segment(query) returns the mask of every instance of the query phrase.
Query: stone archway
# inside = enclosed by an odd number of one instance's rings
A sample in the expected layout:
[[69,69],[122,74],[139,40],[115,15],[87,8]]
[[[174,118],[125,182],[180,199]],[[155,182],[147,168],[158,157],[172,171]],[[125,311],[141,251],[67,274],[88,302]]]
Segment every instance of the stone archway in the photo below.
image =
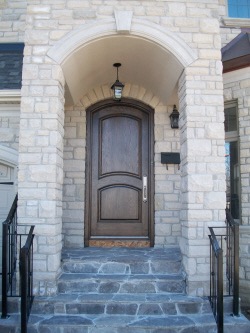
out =
[[[202,76],[199,66],[192,66],[192,71],[184,70],[195,62],[197,55],[178,35],[153,23],[131,17],[124,31],[120,24],[125,22],[120,18],[111,18],[94,22],[71,31],[59,41],[41,58],[43,62],[35,65],[31,63],[28,54],[24,63],[24,88],[22,92],[20,138],[20,158],[22,170],[19,174],[19,188],[26,191],[21,191],[20,210],[20,221],[26,221],[25,212],[31,201],[36,207],[39,217],[37,229],[37,237],[43,237],[50,246],[40,246],[38,252],[44,259],[43,272],[46,286],[53,285],[50,289],[54,292],[56,277],[60,269],[60,262],[62,239],[62,221],[63,145],[65,107],[64,98],[66,99],[66,105],[77,106],[81,98],[96,87],[104,86],[109,87],[114,78],[112,64],[122,58],[122,63],[125,70],[121,72],[121,79],[124,83],[131,82],[134,86],[143,87],[159,98],[165,110],[178,100],[176,87],[180,82],[180,108],[182,119],[181,139],[184,168],[182,183],[186,196],[186,200],[181,218],[183,231],[182,248],[185,258],[184,262],[188,269],[195,260],[195,254],[185,250],[193,248],[192,233],[187,232],[193,225],[198,209],[189,202],[190,198],[189,193],[201,191],[196,185],[205,175],[197,177],[188,157],[192,154],[192,161],[196,161],[197,147],[201,147],[199,133],[205,133],[197,131],[197,138],[190,138],[189,124],[194,121],[194,116],[198,110],[199,116],[201,105],[205,115],[207,99],[215,112],[220,108],[221,100],[216,98],[220,85],[209,88],[205,86],[201,89]],[[213,130],[212,123],[222,118],[211,117],[206,127],[206,138],[201,142],[208,145],[208,155],[216,150],[210,144],[216,145],[220,138]],[[211,191],[216,185],[212,176],[218,171],[211,168],[210,177],[202,189],[208,199]],[[209,82],[221,77],[214,67],[219,65],[219,58],[216,63],[210,59],[205,63],[212,68],[208,75]],[[199,94],[204,93],[207,98],[199,99],[198,105],[194,105],[194,94],[189,85],[194,82],[199,85]],[[31,157],[30,147],[40,148],[37,157],[32,155],[32,165],[27,157]],[[50,75],[50,84],[48,87],[48,78],[39,74],[45,69]],[[114,42],[116,47],[111,59],[109,46]],[[217,208],[217,204],[212,202],[213,206],[207,207],[209,211]],[[192,126],[200,127],[198,118]],[[49,157],[43,146],[49,146]],[[32,41],[27,40],[27,46],[33,47]],[[123,52],[122,45],[132,52]],[[159,153],[166,147],[159,144]],[[205,207],[202,196],[200,207]],[[30,124],[40,124],[36,129]],[[204,236],[205,251],[207,251],[206,241]],[[205,60],[207,52],[202,52]],[[196,290],[196,282],[194,277],[193,282]],[[44,130],[42,138],[38,135]],[[24,187],[29,181],[29,188]],[[223,164],[220,158],[219,167]],[[213,219],[209,214],[209,222]],[[41,274],[37,274],[38,282]],[[48,43],[54,43],[51,39]],[[37,89],[38,83],[41,89]],[[33,95],[29,94],[32,89]]]
[[81,96],[85,95],[93,87],[111,83],[114,77],[113,75],[112,64],[118,60],[122,63],[121,74],[125,82],[131,82],[152,91],[156,95],[160,97],[162,101],[167,102],[176,87],[179,78],[184,68],[188,66],[197,59],[197,54],[177,35],[149,21],[130,18],[132,19],[126,31],[120,30],[120,24],[123,19],[116,19],[109,18],[109,19],[82,26],[80,28],[69,33],[59,41],[49,50],[47,54],[53,61],[61,66],[65,77],[66,85],[66,105],[77,103]]

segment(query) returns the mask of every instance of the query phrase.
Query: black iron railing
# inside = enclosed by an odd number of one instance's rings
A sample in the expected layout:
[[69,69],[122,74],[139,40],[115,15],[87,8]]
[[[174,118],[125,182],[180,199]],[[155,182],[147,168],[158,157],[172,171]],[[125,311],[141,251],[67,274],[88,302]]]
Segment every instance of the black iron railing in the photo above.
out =
[[[225,297],[231,296],[233,301],[232,308],[233,315],[239,316],[239,224],[235,222],[230,213],[229,210],[226,210],[226,227],[209,227],[210,233],[209,237],[210,241],[210,294],[209,299],[218,327],[218,333],[223,333],[223,301]],[[225,255],[223,255],[223,249],[225,249]],[[216,234],[215,234],[214,230],[216,230]]]
[[223,312],[224,314],[223,303],[223,251],[221,247],[218,242],[216,235],[214,233],[213,228],[209,228],[211,234],[209,235],[210,243],[210,294],[209,298],[212,310],[217,323],[218,333],[223,333],[224,319]]
[[13,203],[7,218],[2,225],[2,318],[7,318],[8,312],[7,305],[8,307],[7,300],[7,295],[13,296],[15,293],[15,277],[17,258],[17,206],[18,196],[16,195]]
[[229,210],[226,210],[226,269],[227,287],[227,291],[228,295],[233,297],[233,315],[239,316],[239,224],[234,221]]
[[[20,225],[17,224],[17,205],[18,197],[17,194],[13,203],[7,218],[3,223],[2,228],[2,286],[2,318],[8,318],[8,297],[21,297],[21,333],[27,333],[27,324],[34,296],[33,295],[33,252],[34,226]],[[16,279],[18,254],[19,255],[20,282]],[[25,229],[29,226],[29,233],[24,232],[20,232],[21,229]]]
[[34,233],[33,235],[34,226],[31,226],[25,245],[21,248],[20,253],[20,266],[21,288],[21,333],[27,333],[27,325],[32,305],[34,297],[33,294],[33,245]]

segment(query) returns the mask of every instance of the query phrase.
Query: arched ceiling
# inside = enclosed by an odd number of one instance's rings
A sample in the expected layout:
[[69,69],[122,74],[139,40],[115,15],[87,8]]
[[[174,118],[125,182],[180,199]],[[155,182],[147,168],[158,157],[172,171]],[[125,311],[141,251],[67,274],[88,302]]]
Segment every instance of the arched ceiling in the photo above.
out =
[[183,70],[183,66],[174,55],[160,45],[142,37],[137,36],[117,34],[105,37],[86,43],[82,46],[75,49],[64,61],[62,66],[66,81],[66,105],[71,105],[78,102],[80,98],[86,94],[89,90],[106,84],[111,86],[116,78],[116,70],[112,65],[117,62],[122,64],[119,70],[119,79],[123,84],[130,83],[143,87],[159,97],[164,104],[175,104],[177,99],[176,90],[178,80]]

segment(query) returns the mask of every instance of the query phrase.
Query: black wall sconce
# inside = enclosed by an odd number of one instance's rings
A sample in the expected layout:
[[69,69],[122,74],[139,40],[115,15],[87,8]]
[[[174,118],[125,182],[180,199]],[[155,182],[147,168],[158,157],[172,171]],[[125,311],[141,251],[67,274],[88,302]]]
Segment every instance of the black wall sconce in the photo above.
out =
[[118,70],[121,65],[121,63],[114,63],[113,66],[117,68],[117,78],[113,85],[112,84],[111,88],[113,91],[113,96],[114,100],[120,101],[122,97],[122,93],[124,86],[119,80],[118,75]]
[[174,105],[172,113],[170,114],[170,118],[171,128],[175,129],[178,128],[179,128],[179,113],[176,107],[176,105]]

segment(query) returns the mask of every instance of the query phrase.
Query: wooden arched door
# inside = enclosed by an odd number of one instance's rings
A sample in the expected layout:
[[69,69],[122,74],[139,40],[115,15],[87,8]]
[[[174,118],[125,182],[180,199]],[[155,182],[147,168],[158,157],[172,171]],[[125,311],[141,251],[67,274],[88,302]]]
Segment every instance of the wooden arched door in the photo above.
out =
[[154,189],[153,178],[153,110],[144,104],[129,100],[117,102],[109,100],[95,105],[87,109],[87,166],[85,240],[85,246],[110,246],[114,245],[131,246],[153,246],[153,193]]

